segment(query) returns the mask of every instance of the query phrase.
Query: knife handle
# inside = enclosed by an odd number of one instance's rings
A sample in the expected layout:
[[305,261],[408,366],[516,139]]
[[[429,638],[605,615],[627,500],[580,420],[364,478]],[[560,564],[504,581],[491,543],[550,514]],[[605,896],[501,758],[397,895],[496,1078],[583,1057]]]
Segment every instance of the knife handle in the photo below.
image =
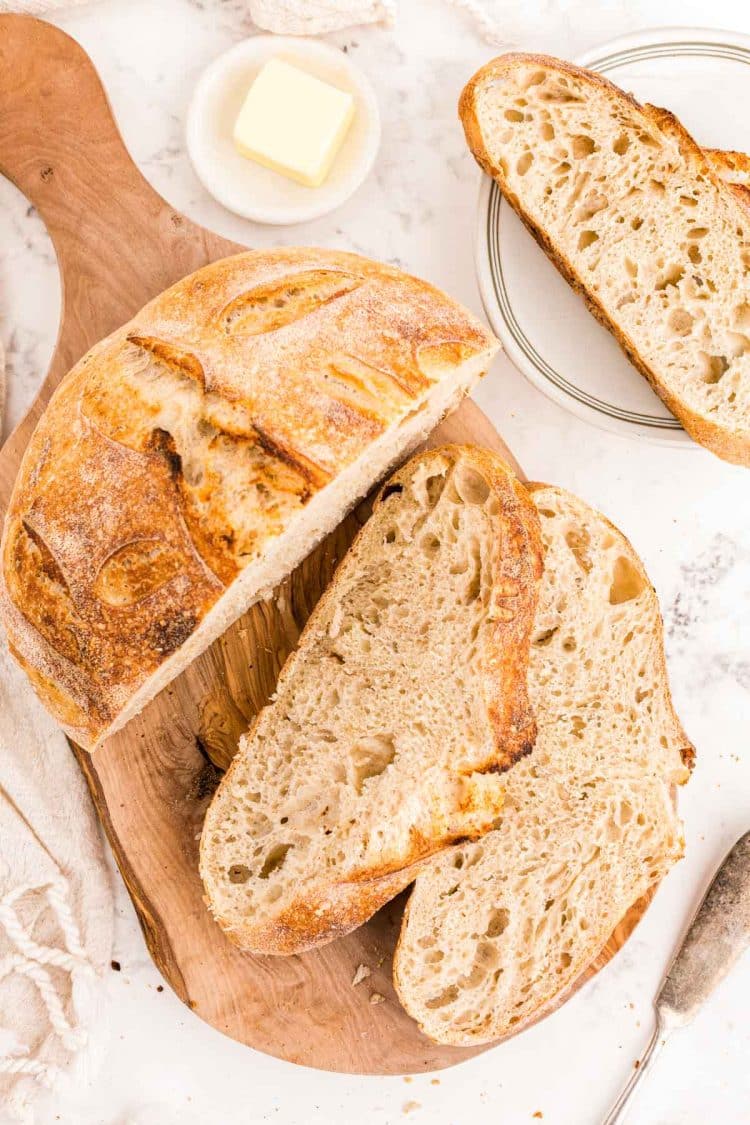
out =
[[673,1027],[688,1023],[745,950],[750,946],[750,832],[747,832],[732,848],[717,872],[705,895],[669,968],[656,1001],[656,1007],[663,1025]]

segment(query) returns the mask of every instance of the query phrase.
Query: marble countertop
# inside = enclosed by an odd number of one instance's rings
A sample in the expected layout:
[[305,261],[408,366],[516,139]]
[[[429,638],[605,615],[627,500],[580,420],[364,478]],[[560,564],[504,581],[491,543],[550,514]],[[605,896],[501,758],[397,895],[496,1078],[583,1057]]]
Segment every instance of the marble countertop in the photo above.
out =
[[[618,958],[555,1015],[506,1044],[435,1078],[362,1078],[314,1072],[277,1061],[238,1045],[200,1022],[161,984],[118,876],[116,951],[121,971],[109,974],[93,1036],[95,1064],[76,1074],[40,1116],[40,1121],[85,1125],[191,1125],[210,1122],[327,1125],[421,1121],[437,1125],[513,1125],[541,1118],[550,1125],[596,1125],[651,1034],[651,1000],[671,950],[717,861],[750,823],[750,531],[747,471],[729,467],[700,449],[674,450],[611,436],[573,418],[530,386],[503,357],[476,396],[531,477],[568,486],[599,507],[621,527],[641,552],[663,603],[670,672],[678,711],[698,750],[698,767],[680,802],[686,825],[687,857],[665,881],[641,925]],[[83,44],[99,68],[129,149],[149,180],[175,207],[229,237],[253,246],[306,243],[350,249],[389,261],[429,278],[480,313],[472,246],[478,172],[467,155],[455,113],[456,96],[467,76],[491,54],[466,15],[441,0],[403,0],[396,29],[362,28],[330,37],[354,56],[377,88],[383,121],[383,143],[373,174],[349,202],[329,217],[290,229],[260,227],[233,217],[208,197],[189,166],[183,128],[189,96],[202,69],[221,51],[254,31],[242,0],[101,0],[58,15],[55,20]],[[633,1125],[738,1125],[750,1122],[750,959],[746,957],[689,1029],[674,1035],[633,1111]],[[21,417],[45,371],[55,337],[60,298],[54,255],[40,219],[11,185],[0,179],[0,335],[9,359],[9,426]],[[516,6],[501,0],[493,6],[508,44],[570,56],[615,35],[650,25],[707,23],[750,32],[750,12],[744,0],[715,0],[709,12],[694,0],[652,2],[535,0]]]

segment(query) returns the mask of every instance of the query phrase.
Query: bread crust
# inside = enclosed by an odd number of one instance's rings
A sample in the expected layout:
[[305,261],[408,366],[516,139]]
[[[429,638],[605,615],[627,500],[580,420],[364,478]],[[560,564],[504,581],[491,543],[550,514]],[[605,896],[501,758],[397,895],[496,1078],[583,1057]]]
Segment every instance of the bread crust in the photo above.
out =
[[14,655],[26,670],[43,702],[76,742],[90,749],[101,741],[131,698],[193,634],[247,564],[258,560],[318,492],[364,452],[373,441],[420,407],[434,386],[465,359],[496,350],[496,341],[472,315],[433,287],[384,264],[338,251],[293,248],[240,254],[211,264],[164,292],[79,361],[58,387],[26,450],[8,510],[3,534],[0,609]]
[[[512,597],[512,611],[502,612],[506,592],[498,588],[496,597],[497,615],[482,675],[481,691],[497,743],[491,760],[474,766],[475,772],[502,773],[533,749],[537,729],[527,692],[529,640],[536,609],[536,594],[542,571],[542,548],[538,516],[523,485],[499,456],[483,448],[448,445],[419,454],[395,472],[382,488],[373,507],[372,520],[392,489],[413,476],[420,466],[436,461],[467,462],[481,472],[500,503],[505,553],[516,576],[517,590]],[[491,828],[500,808],[492,799],[460,808],[451,823],[433,821],[429,833],[411,832],[408,851],[398,862],[349,872],[343,879],[333,871],[327,881],[300,888],[300,894],[286,910],[264,918],[257,912],[243,922],[221,911],[212,894],[213,883],[210,836],[215,823],[221,821],[221,802],[231,792],[241,765],[242,748],[231,764],[209,808],[200,842],[200,869],[206,891],[205,902],[231,940],[250,953],[280,955],[298,954],[351,932],[412,882],[429,858],[460,840],[479,837]],[[278,679],[277,694],[295,674],[296,662],[304,652],[305,638],[338,600],[340,576],[338,570],[307,622],[294,653],[288,659]],[[349,556],[361,550],[368,524],[364,525],[349,550]],[[263,716],[260,712],[245,737],[250,744]]]
[[[729,430],[692,410],[664,384],[658,373],[640,355],[635,344],[619,324],[612,319],[571,261],[535,221],[509,186],[501,168],[494,163],[487,149],[477,115],[477,95],[485,86],[509,74],[518,66],[533,66],[585,80],[593,87],[607,91],[613,98],[645,116],[677,142],[686,160],[691,162],[696,172],[711,180],[719,192],[730,196],[746,210],[750,204],[745,191],[728,183],[717,168],[715,162],[706,155],[673,114],[666,110],[638,103],[636,99],[601,75],[556,58],[539,54],[508,53],[493,60],[481,68],[464,87],[459,100],[459,113],[468,145],[481,168],[496,181],[503,195],[549,258],[573,289],[583,298],[592,314],[615,338],[630,360],[692,437],[721,458],[735,464],[750,466],[750,435]],[[742,167],[741,153],[726,158],[738,170]]]
[[740,186],[747,187],[750,177],[750,155],[734,150],[726,150],[703,148],[704,153],[713,164],[722,178],[726,182]]

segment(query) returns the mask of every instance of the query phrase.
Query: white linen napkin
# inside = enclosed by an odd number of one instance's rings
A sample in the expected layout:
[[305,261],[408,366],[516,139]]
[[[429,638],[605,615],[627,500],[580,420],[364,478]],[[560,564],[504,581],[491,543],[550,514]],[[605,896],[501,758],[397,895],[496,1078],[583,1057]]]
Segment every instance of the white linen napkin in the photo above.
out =
[[44,1089],[52,1087],[86,1044],[86,1029],[97,1001],[97,981],[112,957],[113,899],[101,839],[85,783],[63,734],[44,710],[0,636],[0,1107],[13,1119],[32,1121],[34,1100]]
[[259,27],[277,34],[300,35],[317,35],[363,24],[379,22],[391,23],[395,14],[396,0],[247,0],[252,21]]
[[[300,35],[317,35],[362,24],[380,22],[392,23],[396,16],[397,0],[248,0],[250,17],[257,26],[277,34]],[[499,29],[487,9],[487,0],[447,0],[455,7],[466,11],[472,16],[479,32],[488,43],[498,46],[503,45]]]
[[[360,25],[379,22],[392,23],[396,14],[398,0],[248,0],[248,10],[253,23],[263,30],[278,34],[295,35],[318,35]],[[496,23],[486,8],[490,0],[447,0],[455,7],[465,10],[472,16],[481,35],[490,45],[503,46],[503,41]],[[0,11],[18,11],[38,15],[89,2],[89,0],[0,0]]]
[[[42,706],[20,668],[12,658],[0,628],[0,1120],[32,1121],[37,1096],[54,1085],[81,1055],[98,998],[97,982],[110,961],[113,935],[113,898],[100,834],[84,780],[64,736]],[[0,435],[3,427],[5,398],[5,362],[0,343]]]

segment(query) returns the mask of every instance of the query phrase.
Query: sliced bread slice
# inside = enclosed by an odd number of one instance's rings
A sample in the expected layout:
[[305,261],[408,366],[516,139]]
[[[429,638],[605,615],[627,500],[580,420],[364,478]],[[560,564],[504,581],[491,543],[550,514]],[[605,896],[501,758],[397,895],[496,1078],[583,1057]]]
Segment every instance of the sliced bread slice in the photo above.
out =
[[284,666],[273,701],[260,713],[209,807],[202,835],[200,867],[210,909],[231,938],[246,951],[277,954],[299,953],[354,929],[412,881],[422,861],[458,839],[481,835],[493,825],[502,803],[503,771],[532,747],[535,729],[527,698],[527,663],[541,564],[540,521],[526,491],[500,457],[479,448],[448,446],[417,456],[391,478],[303,632],[297,649]]
[[627,354],[692,436],[725,460],[750,466],[750,214],[745,196],[730,185],[672,114],[642,105],[601,76],[550,57],[509,53],[479,70],[461,94],[460,113],[470,148],[566,279],[582,294],[595,316],[613,333]]
[[620,532],[583,502],[556,487],[536,486],[532,494],[540,515],[546,554],[529,669],[529,691],[539,730],[535,750],[506,774],[506,801],[499,827],[479,841],[447,851],[419,875],[408,903],[394,965],[395,982],[402,1003],[428,1036],[440,1042],[467,1045],[494,1040],[515,1032],[553,1007],[594,959],[630,907],[665,875],[682,853],[683,841],[672,788],[687,779],[693,752],[672,707],[665,668],[659,605],[638,557]]

